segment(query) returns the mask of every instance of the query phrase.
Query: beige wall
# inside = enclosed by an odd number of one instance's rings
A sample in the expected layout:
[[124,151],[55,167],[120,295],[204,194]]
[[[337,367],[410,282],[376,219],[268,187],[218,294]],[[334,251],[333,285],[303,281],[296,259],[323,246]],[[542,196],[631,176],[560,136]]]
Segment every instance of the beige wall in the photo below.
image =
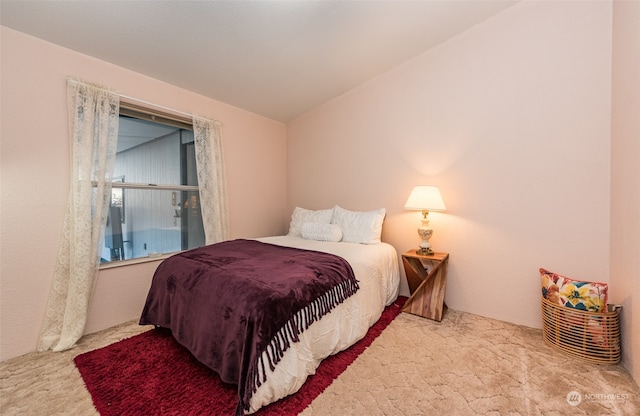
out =
[[622,314],[623,361],[634,377],[640,383],[640,198],[640,1],[615,1],[613,7],[613,44],[612,123],[611,218],[611,302],[623,304]]
[[385,207],[388,211],[382,237],[402,252],[418,245],[419,213],[404,211],[403,205],[414,185],[438,185],[449,212],[430,214],[435,232],[432,242],[437,250],[451,252],[445,303],[452,308],[533,327],[541,327],[539,267],[590,280],[609,281],[609,235],[611,67],[611,5],[606,2],[522,2],[383,75],[314,110],[287,125],[288,205],[318,209],[338,204],[348,209],[363,210]]
[[[35,350],[36,344],[53,273],[69,187],[69,150],[67,129],[66,76],[73,76],[114,88],[123,94],[184,112],[193,113],[222,121],[223,142],[226,159],[232,237],[248,237],[280,234],[286,230],[286,129],[285,125],[107,63],[2,27],[1,38],[1,85],[2,89],[1,128],[1,174],[0,355],[0,361]],[[100,272],[87,323],[88,333],[139,317],[157,261],[138,265],[111,269]]]

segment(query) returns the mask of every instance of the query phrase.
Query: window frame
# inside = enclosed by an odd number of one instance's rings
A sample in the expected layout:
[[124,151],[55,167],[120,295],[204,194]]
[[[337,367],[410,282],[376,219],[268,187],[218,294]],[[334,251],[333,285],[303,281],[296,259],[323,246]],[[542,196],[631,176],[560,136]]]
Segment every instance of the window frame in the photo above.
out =
[[[178,128],[193,131],[193,120],[185,116],[181,116],[134,103],[121,98],[120,103],[119,116],[125,116],[167,125]],[[112,188],[121,189],[162,190],[184,192],[182,191],[199,192],[199,185],[171,185],[165,184],[143,183],[112,182]],[[185,250],[178,250],[178,251],[122,260],[116,260],[100,263],[99,270],[162,260]],[[96,181],[91,184],[97,186]]]

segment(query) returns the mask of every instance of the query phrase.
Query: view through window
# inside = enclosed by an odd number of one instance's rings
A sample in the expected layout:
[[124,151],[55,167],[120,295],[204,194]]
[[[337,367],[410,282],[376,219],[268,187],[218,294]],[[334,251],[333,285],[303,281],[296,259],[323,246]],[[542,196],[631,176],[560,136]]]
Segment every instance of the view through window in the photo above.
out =
[[117,150],[112,188],[112,196],[101,259],[102,264],[132,259],[146,258],[202,246],[205,240],[199,202],[198,183],[196,171],[194,136],[190,123],[130,110],[123,106],[120,115]]

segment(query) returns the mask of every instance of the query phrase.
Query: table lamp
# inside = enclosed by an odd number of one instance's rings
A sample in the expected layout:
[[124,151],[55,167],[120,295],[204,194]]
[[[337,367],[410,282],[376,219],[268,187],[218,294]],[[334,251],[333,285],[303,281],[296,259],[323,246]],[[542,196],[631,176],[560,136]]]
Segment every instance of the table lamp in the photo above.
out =
[[432,254],[433,252],[430,245],[429,240],[433,234],[433,229],[428,226],[429,222],[428,215],[429,211],[445,211],[446,208],[438,187],[432,186],[415,186],[404,206],[407,210],[421,210],[423,215],[422,222],[418,229],[418,234],[422,240],[416,254],[423,255]]

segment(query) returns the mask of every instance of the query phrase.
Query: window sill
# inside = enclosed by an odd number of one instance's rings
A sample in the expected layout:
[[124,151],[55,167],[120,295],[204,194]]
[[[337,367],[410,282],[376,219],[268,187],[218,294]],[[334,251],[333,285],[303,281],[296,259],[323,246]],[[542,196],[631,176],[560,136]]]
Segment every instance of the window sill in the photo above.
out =
[[156,261],[163,260],[179,252],[174,252],[172,253],[168,253],[157,255],[127,260],[117,261],[105,263],[100,264],[99,270],[108,269],[126,266],[137,264],[146,263]]

